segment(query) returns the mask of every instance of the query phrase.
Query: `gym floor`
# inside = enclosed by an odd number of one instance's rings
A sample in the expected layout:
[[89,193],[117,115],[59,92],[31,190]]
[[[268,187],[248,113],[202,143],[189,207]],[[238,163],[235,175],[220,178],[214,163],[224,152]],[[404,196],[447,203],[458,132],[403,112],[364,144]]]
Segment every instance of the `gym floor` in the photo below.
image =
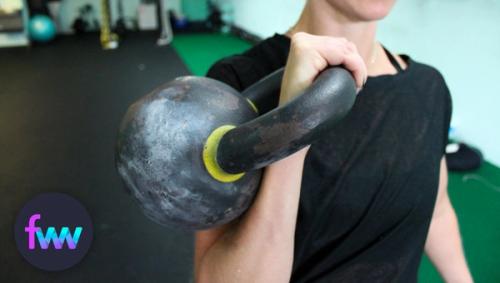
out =
[[[157,225],[146,218],[122,187],[114,167],[114,144],[117,128],[122,116],[130,103],[159,85],[177,76],[189,74],[204,75],[210,65],[219,58],[242,51],[252,45],[236,37],[214,34],[200,34],[178,35],[170,47],[155,47],[155,35],[146,33],[129,35],[118,50],[104,51],[99,48],[97,35],[60,38],[50,44],[28,48],[0,49],[0,203],[3,216],[0,220],[0,278],[6,282],[190,282],[192,266],[192,235],[186,232],[173,230]],[[65,192],[75,196],[87,207],[94,221],[94,241],[90,251],[81,263],[66,271],[54,273],[41,271],[26,263],[16,249],[12,229],[16,215],[24,204],[37,193],[50,191]],[[487,162],[480,170],[466,174],[450,173],[449,192],[460,222],[466,254],[476,282],[500,282],[500,276],[500,232],[497,228],[500,220],[500,169]],[[419,282],[443,282],[425,257],[421,266]]]

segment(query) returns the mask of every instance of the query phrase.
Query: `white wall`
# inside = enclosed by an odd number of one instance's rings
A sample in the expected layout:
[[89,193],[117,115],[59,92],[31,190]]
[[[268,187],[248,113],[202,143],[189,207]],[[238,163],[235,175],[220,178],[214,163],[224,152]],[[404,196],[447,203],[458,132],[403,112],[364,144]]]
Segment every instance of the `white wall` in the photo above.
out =
[[234,4],[234,21],[235,25],[242,28],[255,35],[262,37],[267,37],[272,35],[276,32],[282,33],[287,31],[297,20],[306,0],[228,0]]
[[[456,130],[457,135],[465,141],[477,146],[482,150],[486,158],[500,166],[500,0],[399,0],[389,17],[381,22],[378,39],[393,51],[409,54],[418,61],[430,63],[443,73],[452,93],[454,105],[452,125]],[[264,37],[269,36],[276,32],[284,32],[295,22],[305,1],[301,0],[231,0],[234,6],[235,24],[254,34]]]

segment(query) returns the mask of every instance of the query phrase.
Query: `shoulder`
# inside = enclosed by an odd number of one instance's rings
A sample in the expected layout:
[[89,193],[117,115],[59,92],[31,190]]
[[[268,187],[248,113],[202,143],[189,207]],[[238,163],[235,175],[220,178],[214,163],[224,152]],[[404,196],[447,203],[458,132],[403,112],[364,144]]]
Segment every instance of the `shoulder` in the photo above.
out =
[[448,133],[451,121],[452,113],[452,101],[450,91],[443,75],[437,68],[429,64],[416,61],[406,55],[402,55],[403,59],[407,62],[408,66],[405,77],[402,81],[413,99],[412,101],[418,105],[418,115],[422,117],[422,121],[428,121],[433,125],[431,128],[435,129],[434,134],[439,145],[439,159],[444,153],[448,138]]
[[420,88],[432,89],[435,91],[441,91],[449,94],[449,90],[444,77],[442,73],[435,67],[431,65],[413,60],[412,58],[407,61],[411,64],[412,72],[412,79],[414,82],[414,84],[417,88],[422,89]]
[[239,54],[232,55],[221,59],[214,63],[210,68],[207,74],[208,77],[221,81],[240,91],[246,88],[261,78],[284,65],[288,54],[288,47],[286,37],[277,34],[260,42],[249,49]]
[[436,102],[444,103],[445,108],[451,108],[451,97],[450,90],[442,73],[434,66],[414,60],[405,55],[407,59],[405,60],[408,64],[409,76],[410,81],[407,81],[419,95],[426,95],[430,99]]
[[453,106],[452,103],[452,99],[450,91],[443,75],[436,67],[415,61],[410,61],[414,68],[414,81],[415,79],[414,87],[422,94],[427,94],[430,98],[430,102],[438,112],[440,112],[443,118],[444,126],[443,130],[445,143],[446,144],[448,134],[448,130],[450,126]]

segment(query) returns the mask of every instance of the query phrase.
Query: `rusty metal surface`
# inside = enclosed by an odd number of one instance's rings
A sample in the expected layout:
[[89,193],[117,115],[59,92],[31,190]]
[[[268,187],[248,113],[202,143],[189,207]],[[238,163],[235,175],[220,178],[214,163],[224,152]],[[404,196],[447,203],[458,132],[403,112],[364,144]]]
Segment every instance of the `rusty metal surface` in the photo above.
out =
[[278,105],[278,95],[280,91],[282,78],[284,73],[284,68],[280,68],[255,83],[251,86],[244,90],[241,95],[251,100],[257,107],[260,115],[267,113]]
[[119,133],[117,144],[116,164],[126,186],[150,218],[163,225],[172,225],[189,229],[202,229],[226,223],[243,213],[251,203],[259,183],[261,173],[258,171],[250,172],[241,179],[233,183],[222,183],[215,180],[207,173],[202,160],[202,150],[207,137],[217,127],[227,124],[238,125],[246,121],[253,119],[256,115],[246,100],[241,97],[235,90],[217,81],[206,78],[182,77],[159,88],[132,105],[123,120]]
[[222,138],[217,158],[221,167],[229,173],[245,172],[261,168],[285,157],[295,152],[309,144],[329,130],[348,113],[354,103],[356,95],[356,89],[354,81],[350,73],[341,67],[326,69],[305,92],[288,103],[244,124],[229,132]]

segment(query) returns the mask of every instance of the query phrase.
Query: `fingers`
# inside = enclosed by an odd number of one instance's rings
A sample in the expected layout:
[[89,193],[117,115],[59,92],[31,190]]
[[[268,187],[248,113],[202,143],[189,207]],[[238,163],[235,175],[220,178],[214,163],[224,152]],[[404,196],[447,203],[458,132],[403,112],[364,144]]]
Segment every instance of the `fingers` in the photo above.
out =
[[359,53],[354,43],[351,42],[344,38],[311,35],[306,33],[296,33],[292,39],[292,48],[296,53],[300,53],[304,60],[312,60],[309,64],[313,64],[317,71],[320,72],[329,65],[343,65],[346,69],[350,71],[354,78],[358,88],[362,88],[367,79],[368,74],[366,65],[363,59]]
[[319,46],[318,50],[328,63],[330,65],[342,65],[351,72],[355,80],[357,87],[361,88],[366,80],[368,74],[366,66],[363,59],[357,50],[356,46],[351,42],[343,38],[321,37],[323,36],[317,38]]
[[290,51],[287,61],[282,83],[282,91],[280,95],[280,105],[292,99],[299,94],[311,84],[319,73],[329,66],[343,65],[352,75],[355,81],[358,91],[362,88],[367,78],[367,68],[355,45],[344,38],[324,36],[318,36],[305,33],[297,33],[292,36]]
[[349,42],[348,44],[352,45],[352,51],[348,52],[344,58],[343,64],[353,75],[355,79],[357,87],[360,89],[363,87],[367,79],[368,73],[366,65],[363,59],[359,53],[358,53],[357,49],[354,44]]

